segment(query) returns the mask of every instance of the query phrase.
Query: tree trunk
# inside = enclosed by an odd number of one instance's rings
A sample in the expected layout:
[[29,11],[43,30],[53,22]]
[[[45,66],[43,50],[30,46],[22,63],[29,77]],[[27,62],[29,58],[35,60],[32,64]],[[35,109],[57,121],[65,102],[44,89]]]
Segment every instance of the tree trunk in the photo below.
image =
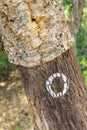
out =
[[[87,130],[87,108],[86,99],[87,94],[85,89],[84,86],[80,71],[78,66],[76,56],[75,57],[73,48],[71,48],[68,50],[63,54],[59,57],[58,57],[54,60],[48,63],[29,69],[24,67],[19,67],[19,69],[21,73],[22,79],[28,100],[29,101],[30,109],[32,109],[32,124],[33,130],[35,129],[36,130]],[[53,88],[51,88],[54,93],[52,94],[51,90],[48,90],[46,84],[47,81],[49,76],[53,76],[54,74],[54,78],[51,87]],[[58,94],[64,90],[64,82],[62,77],[61,75],[64,74],[67,78],[67,90],[65,95]],[[55,74],[60,74],[60,76],[60,77],[55,76]]]
[[22,80],[24,84],[25,91],[28,98],[30,113],[30,125],[29,130],[87,130],[87,125],[86,123],[87,119],[86,114],[87,116],[86,109],[86,92],[81,75],[74,52],[72,42],[73,41],[67,25],[60,1],[54,0],[21,0],[5,1],[1,0],[1,14],[2,26],[4,45],[6,51],[10,62],[18,65],[20,72],[21,72]]
[[85,4],[85,0],[73,0],[73,5],[71,14],[70,19],[69,28],[71,33],[75,36],[77,35],[80,24],[82,19],[83,9]]

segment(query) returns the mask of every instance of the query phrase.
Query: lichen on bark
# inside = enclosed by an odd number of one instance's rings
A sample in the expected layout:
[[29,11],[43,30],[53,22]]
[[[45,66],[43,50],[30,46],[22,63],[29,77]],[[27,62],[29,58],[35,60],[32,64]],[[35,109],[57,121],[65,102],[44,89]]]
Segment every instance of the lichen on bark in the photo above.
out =
[[5,1],[1,1],[1,16],[3,36],[5,49],[8,54],[9,60],[12,63],[26,67],[32,67],[52,60],[63,53],[64,52],[72,46],[72,42],[73,40],[70,33],[65,19],[64,12],[62,8],[61,3],[60,1],[52,0],[4,0]]

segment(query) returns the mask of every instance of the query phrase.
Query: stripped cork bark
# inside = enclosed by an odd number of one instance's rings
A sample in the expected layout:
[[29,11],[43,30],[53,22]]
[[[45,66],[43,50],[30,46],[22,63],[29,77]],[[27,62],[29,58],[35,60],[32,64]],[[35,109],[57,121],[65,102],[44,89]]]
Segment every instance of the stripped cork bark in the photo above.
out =
[[30,68],[40,64],[48,62],[54,59],[59,56],[72,46],[72,44],[73,38],[72,38],[70,33],[65,19],[64,12],[62,8],[60,0],[59,1],[55,0],[5,0],[1,0],[1,3],[0,8],[2,17],[1,17],[4,46],[9,58],[9,61],[14,64],[19,65]]

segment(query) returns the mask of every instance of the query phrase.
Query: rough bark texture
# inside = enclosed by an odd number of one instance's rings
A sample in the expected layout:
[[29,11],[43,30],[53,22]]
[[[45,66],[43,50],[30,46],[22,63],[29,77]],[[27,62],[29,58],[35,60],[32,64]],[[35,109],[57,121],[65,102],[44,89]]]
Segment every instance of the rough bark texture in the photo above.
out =
[[[7,51],[10,61],[15,64],[19,65],[19,70],[20,70],[26,93],[29,102],[29,106],[31,117],[30,127],[29,130],[87,130],[87,126],[86,121],[87,123],[86,102],[86,93],[77,62],[76,57],[75,59],[74,51],[72,47],[72,38],[65,20],[65,18],[60,1],[54,0],[1,0],[0,3],[2,17],[1,17],[3,25],[2,29],[4,36],[5,50]],[[51,74],[51,79],[49,79],[50,82],[46,81]],[[26,67],[34,67],[32,68],[24,68]],[[56,74],[59,77],[55,78]]]
[[[82,17],[83,12],[83,8],[85,4],[85,0],[73,0],[73,5],[72,12],[70,17],[72,17],[70,19],[69,28],[72,35],[77,36],[75,35],[79,32],[78,31]],[[0,9],[1,7],[4,9],[5,6],[5,10],[6,12],[6,7],[7,5],[6,6],[7,3],[9,1],[6,0],[6,2],[2,0],[0,2]],[[3,41],[0,41],[0,50],[3,50],[4,49],[4,45]],[[1,19],[0,21],[0,31],[1,29]],[[4,3],[6,3],[6,4],[4,4],[4,8],[3,6],[2,3]],[[21,2],[19,1],[15,1],[19,3]],[[11,38],[12,33],[10,36]],[[39,45],[41,44],[39,43],[38,43]],[[12,17],[11,19],[13,19]],[[22,17],[23,19],[23,16]]]
[[10,0],[1,0],[1,14],[2,18],[1,19],[2,23],[3,39],[5,44],[4,45],[6,51],[8,55],[10,62],[15,64],[17,65],[21,65],[27,67],[31,67],[35,66],[44,62],[47,62],[52,60],[63,53],[64,52],[70,47],[72,46],[72,38],[67,25],[62,7],[60,0],[59,1],[53,0]]
[[82,19],[83,9],[85,4],[85,0],[73,0],[73,5],[71,14],[70,19],[69,28],[71,33],[72,33],[75,37],[78,32],[79,27]]
[[[87,130],[87,106],[86,102],[87,98],[87,91],[85,90],[83,82],[80,71],[78,66],[76,57],[75,57],[73,48],[71,48],[68,50],[63,54],[59,57],[58,57],[54,60],[48,63],[44,64],[40,66],[35,67],[32,69],[25,68],[23,67],[19,67],[20,73],[21,71],[22,80],[24,84],[25,91],[28,98],[30,109],[32,110],[31,119],[31,125],[29,129],[29,130],[33,129],[31,130]],[[69,81],[69,88],[66,94],[66,95],[58,97],[59,98],[53,98],[48,92],[46,88],[46,81],[51,74],[56,73],[56,72],[63,73],[67,76],[67,78]],[[53,80],[52,89],[57,93],[63,90],[63,81],[61,78],[57,78]]]

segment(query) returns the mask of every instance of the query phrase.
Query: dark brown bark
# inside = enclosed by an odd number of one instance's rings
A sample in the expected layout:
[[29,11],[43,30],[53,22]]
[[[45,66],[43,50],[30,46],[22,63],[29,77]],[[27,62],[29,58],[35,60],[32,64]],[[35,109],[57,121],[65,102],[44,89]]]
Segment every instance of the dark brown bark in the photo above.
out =
[[[29,105],[31,112],[31,124],[32,126],[28,129],[30,130],[33,128],[32,130],[87,130],[87,107],[86,103],[87,95],[86,90],[84,86],[82,77],[80,72],[75,54],[73,48],[71,48],[68,50],[59,57],[52,61],[30,69],[26,68],[20,66],[19,69],[21,73],[22,80],[24,85],[25,91],[28,98]],[[64,73],[69,81],[69,89],[65,95],[57,98],[54,98],[47,92],[46,87],[46,81],[50,75],[57,72],[60,73]],[[53,82],[52,87],[53,90],[58,92],[62,91],[63,87],[63,82],[61,78],[57,79],[56,78]]]

